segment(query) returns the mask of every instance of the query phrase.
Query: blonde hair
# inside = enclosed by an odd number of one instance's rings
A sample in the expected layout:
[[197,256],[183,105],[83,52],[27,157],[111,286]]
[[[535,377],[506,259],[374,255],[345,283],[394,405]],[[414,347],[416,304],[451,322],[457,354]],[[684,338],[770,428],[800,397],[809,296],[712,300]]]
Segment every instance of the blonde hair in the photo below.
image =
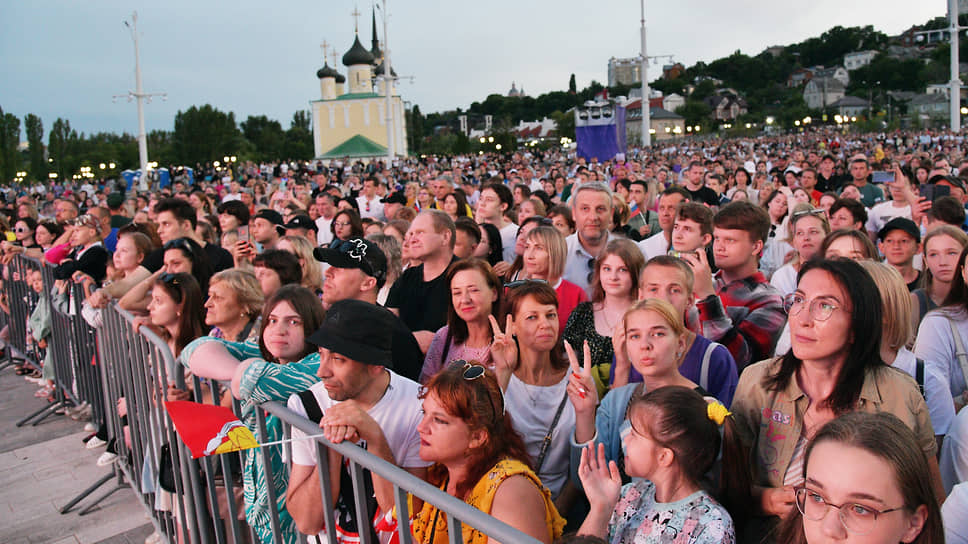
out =
[[245,314],[251,319],[261,315],[264,303],[264,295],[258,280],[251,271],[233,268],[217,272],[209,279],[209,287],[223,281],[237,297],[238,304],[242,307]]
[[[927,257],[929,241],[936,237],[947,236],[953,239],[960,244],[962,251],[968,244],[968,235],[960,229],[954,226],[948,225],[940,225],[930,230],[923,239],[922,244],[922,253],[925,259]],[[924,266],[922,285],[925,291],[930,295],[933,286],[934,278],[929,266]]]
[[627,331],[627,325],[629,317],[633,314],[638,312],[649,311],[653,312],[660,316],[666,323],[677,337],[681,337],[685,334],[686,329],[681,315],[678,315],[675,309],[670,303],[663,299],[657,298],[640,300],[631,305],[623,316],[622,321],[623,328]]
[[322,271],[319,262],[314,258],[312,245],[304,236],[288,235],[281,238],[282,240],[286,240],[292,245],[295,255],[302,260],[301,267],[302,272],[301,285],[313,291],[321,291],[323,286],[323,280]]
[[540,243],[544,245],[548,253],[548,282],[553,284],[552,280],[560,279],[563,275],[567,258],[567,245],[564,237],[556,228],[549,226],[538,226],[530,231],[527,235],[526,240]]
[[858,263],[870,274],[880,293],[883,307],[882,343],[895,352],[906,346],[914,338],[915,330],[915,307],[910,293],[900,273],[892,266],[881,262],[870,260],[863,260]]

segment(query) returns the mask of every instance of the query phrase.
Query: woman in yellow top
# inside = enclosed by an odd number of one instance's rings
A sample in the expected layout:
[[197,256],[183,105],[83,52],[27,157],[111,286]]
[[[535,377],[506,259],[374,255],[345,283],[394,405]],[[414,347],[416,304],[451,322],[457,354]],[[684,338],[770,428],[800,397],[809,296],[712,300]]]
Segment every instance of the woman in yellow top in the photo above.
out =
[[[421,440],[420,457],[426,461],[436,462],[429,471],[429,481],[452,495],[539,540],[549,544],[561,535],[565,522],[553,505],[550,496],[530,467],[530,460],[520,435],[512,429],[510,416],[505,412],[503,397],[496,378],[491,371],[480,365],[457,361],[432,377],[422,393],[424,417],[418,428]],[[425,502],[412,524],[414,541],[421,544],[446,544],[448,540],[447,516]],[[488,536],[467,525],[463,525],[463,542],[469,544],[487,544],[490,540]]]

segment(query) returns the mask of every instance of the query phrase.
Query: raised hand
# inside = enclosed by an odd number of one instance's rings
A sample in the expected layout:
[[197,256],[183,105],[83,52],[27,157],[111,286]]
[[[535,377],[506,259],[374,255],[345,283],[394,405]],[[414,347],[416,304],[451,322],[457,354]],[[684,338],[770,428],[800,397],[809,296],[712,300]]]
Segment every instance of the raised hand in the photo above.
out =
[[573,348],[569,342],[565,341],[565,346],[571,371],[566,391],[575,410],[576,414],[594,413],[598,403],[597,390],[591,372],[591,357],[589,344],[586,339],[583,345],[583,358],[584,364],[580,364]]
[[613,461],[605,461],[604,444],[597,444],[597,455],[595,444],[590,444],[582,450],[578,474],[591,507],[592,511],[611,511],[621,496],[622,481],[617,464]]
[[518,365],[518,351],[516,342],[514,338],[514,326],[512,318],[509,313],[506,323],[505,331],[503,333],[493,315],[489,315],[489,320],[492,328],[493,338],[490,350],[491,358],[494,363],[494,369],[503,388],[505,388],[512,374]]

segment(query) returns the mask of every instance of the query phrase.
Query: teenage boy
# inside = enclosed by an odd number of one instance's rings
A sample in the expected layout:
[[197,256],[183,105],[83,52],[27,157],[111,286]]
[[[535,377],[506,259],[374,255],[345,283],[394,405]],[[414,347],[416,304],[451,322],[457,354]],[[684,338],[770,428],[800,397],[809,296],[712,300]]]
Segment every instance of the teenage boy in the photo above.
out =
[[693,202],[683,202],[679,206],[672,232],[672,249],[681,253],[695,252],[700,250],[704,251],[712,240],[713,222],[713,212],[705,205]]
[[707,338],[725,345],[733,356],[739,372],[752,363],[769,357],[786,320],[782,294],[767,282],[763,274],[758,271],[758,260],[769,233],[770,219],[763,208],[746,201],[736,201],[725,206],[714,216],[713,251],[716,265],[720,270],[713,276],[705,251],[684,256],[693,268],[695,279],[694,287],[703,335]]
[[481,190],[481,194],[476,208],[475,220],[479,223],[489,223],[497,227],[501,235],[503,247],[502,257],[504,261],[509,263],[513,261],[515,256],[514,249],[518,226],[505,217],[505,212],[513,206],[513,196],[509,188],[501,182],[499,178],[492,178]]
[[635,180],[630,183],[629,190],[630,217],[628,222],[628,226],[636,231],[644,239],[659,231],[659,226],[657,213],[649,210],[647,206],[648,196],[648,189],[647,182],[640,180]]
[[902,217],[897,217],[888,222],[878,233],[879,244],[878,249],[885,257],[886,262],[898,270],[911,292],[920,285],[921,272],[914,267],[914,257],[921,252],[921,244],[920,229],[912,220]]
[[654,256],[666,254],[672,243],[672,232],[680,203],[691,200],[689,194],[684,188],[677,186],[672,186],[663,191],[660,195],[658,201],[658,223],[661,230],[655,234],[637,244],[647,261]]

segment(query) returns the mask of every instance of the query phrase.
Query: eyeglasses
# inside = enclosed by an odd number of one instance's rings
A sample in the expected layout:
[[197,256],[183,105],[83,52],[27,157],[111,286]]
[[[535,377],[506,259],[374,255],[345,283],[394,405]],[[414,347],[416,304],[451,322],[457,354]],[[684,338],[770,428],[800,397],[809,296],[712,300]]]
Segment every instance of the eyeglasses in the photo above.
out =
[[804,487],[796,489],[796,505],[803,517],[811,521],[820,521],[827,515],[829,507],[837,508],[840,522],[848,532],[858,535],[864,535],[870,533],[875,527],[878,516],[903,509],[903,507],[893,508],[879,511],[870,507],[856,503],[845,503],[841,505],[837,505],[830,503],[821,495],[817,492]]
[[[473,381],[483,377],[486,373],[487,369],[484,365],[470,363],[460,358],[452,363],[453,367],[462,367],[462,376],[465,381]],[[489,390],[485,386],[485,393],[496,420],[498,416],[496,408]],[[506,414],[506,409],[503,390],[498,387],[501,392],[502,400],[502,407],[501,418]]]
[[353,224],[349,222],[334,222],[333,225],[338,228],[342,228],[345,227],[350,226]]
[[797,212],[793,213],[790,219],[794,222],[803,217],[810,216],[824,217],[827,213],[821,208],[815,208],[817,209],[804,210]]
[[502,284],[506,288],[514,288],[525,285],[529,283],[539,283],[548,284],[547,280],[541,279],[522,279]]
[[805,307],[809,308],[809,316],[813,319],[819,321],[825,321],[829,319],[835,310],[840,309],[838,305],[826,299],[816,298],[808,302],[801,294],[794,293],[785,297],[784,304],[784,308],[790,316],[798,315]]

